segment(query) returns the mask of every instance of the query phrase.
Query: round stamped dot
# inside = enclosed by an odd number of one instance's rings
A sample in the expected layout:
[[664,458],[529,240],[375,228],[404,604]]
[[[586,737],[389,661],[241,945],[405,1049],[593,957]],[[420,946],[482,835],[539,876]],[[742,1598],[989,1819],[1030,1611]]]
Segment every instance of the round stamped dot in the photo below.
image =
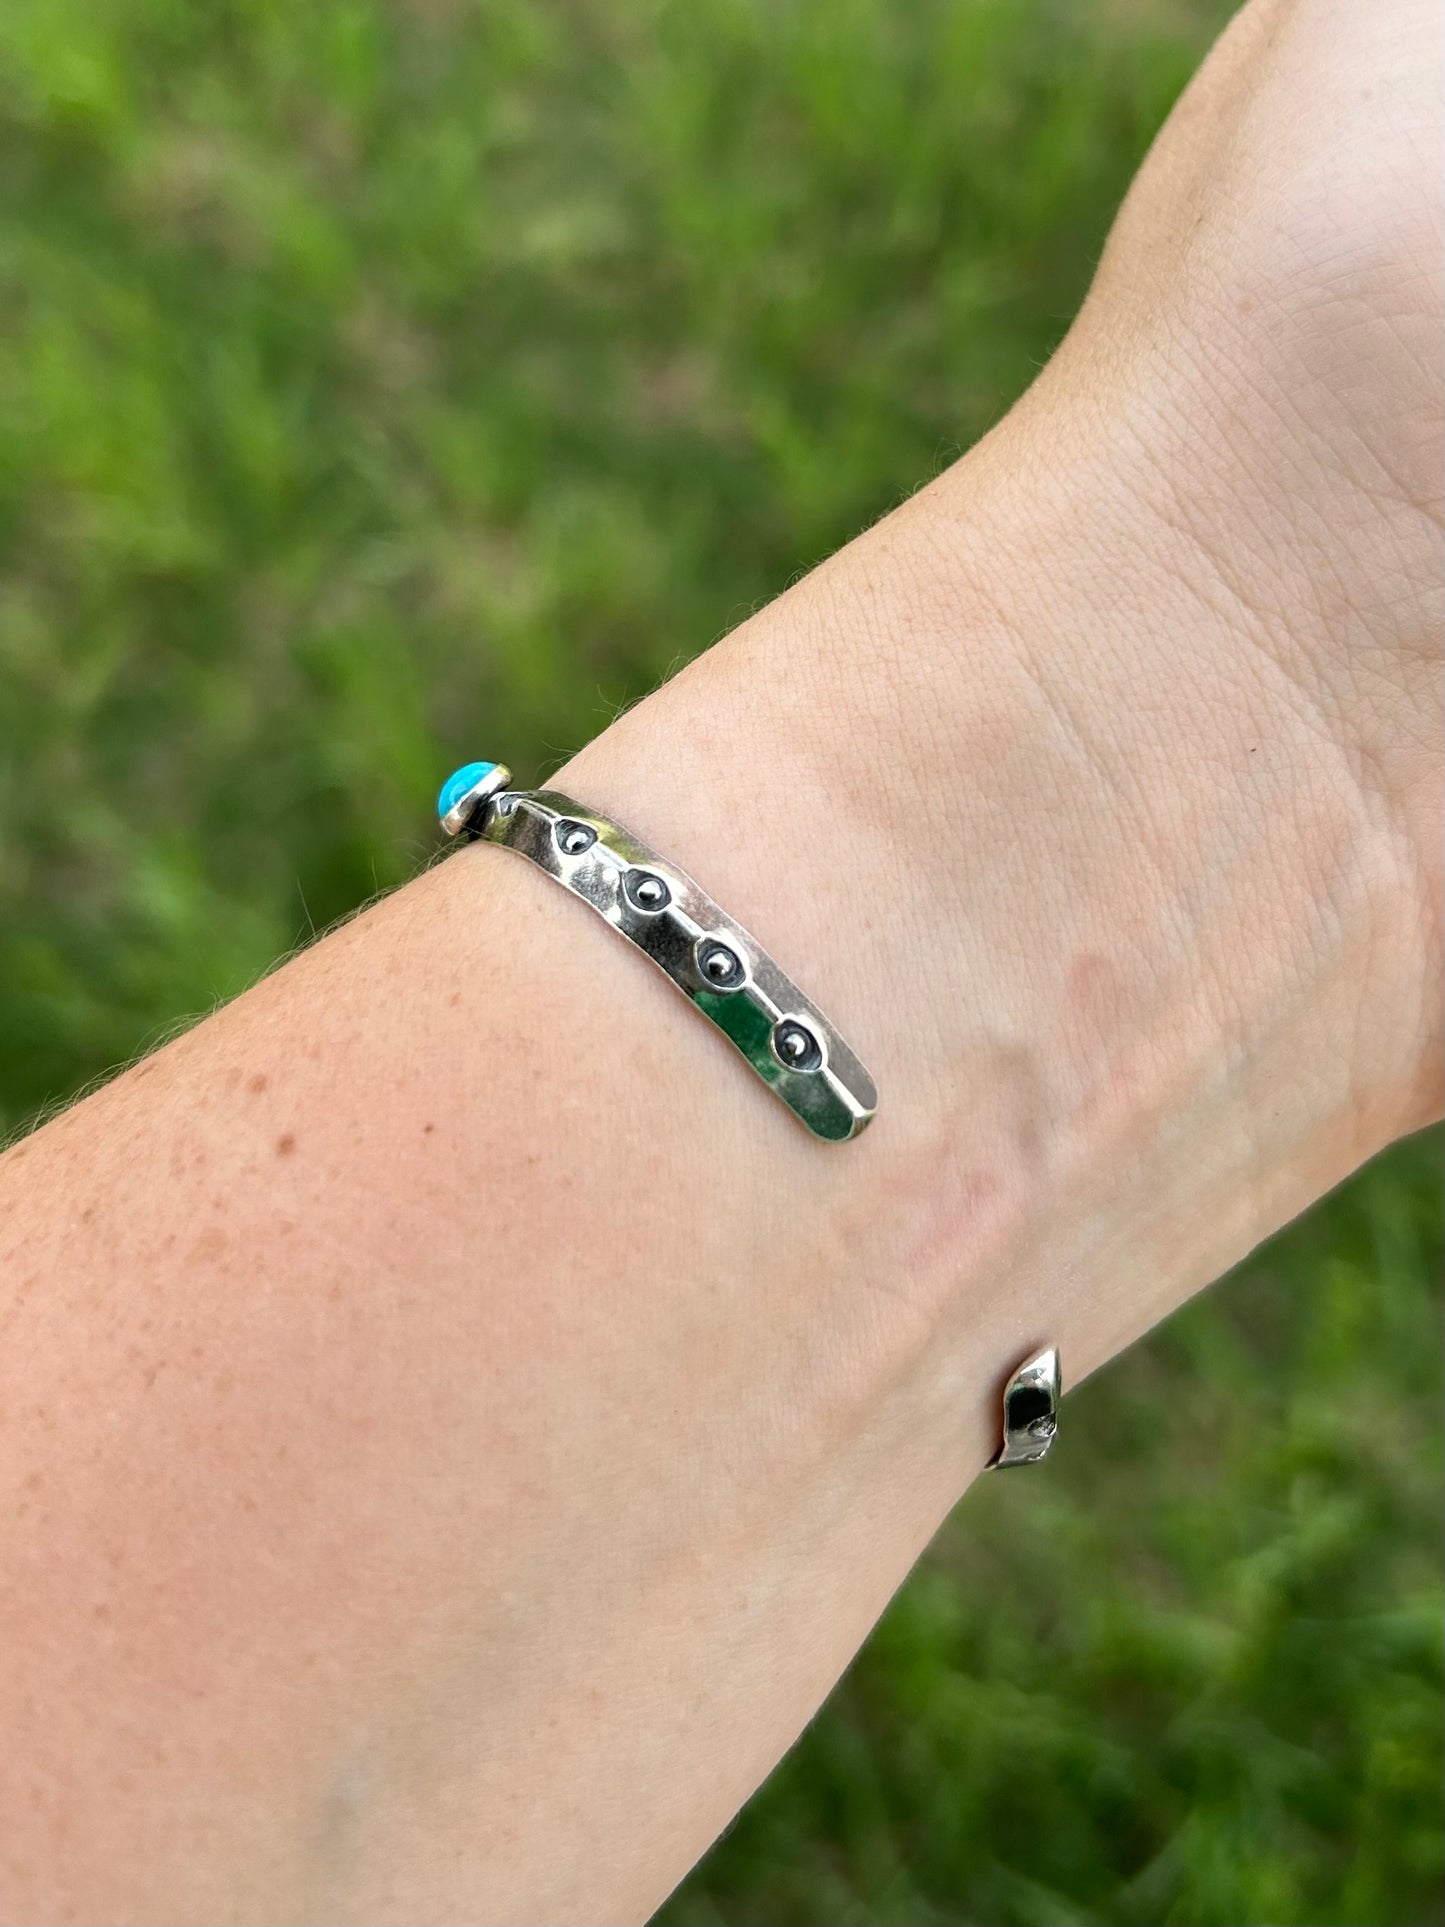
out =
[[636,908],[646,913],[656,914],[669,906],[672,892],[664,879],[648,871],[633,869],[627,872],[623,880],[624,891],[630,903]]
[[746,971],[742,959],[731,947],[716,939],[706,938],[699,941],[697,952],[697,967],[704,982],[713,989],[726,991],[738,989],[745,982]]
[[560,819],[555,826],[554,834],[559,848],[566,856],[575,857],[587,852],[597,840],[597,832],[590,826],[572,819]]
[[822,1063],[821,1046],[811,1030],[796,1019],[782,1019],[774,1028],[772,1036],[773,1050],[780,1063],[793,1071],[810,1072],[819,1069]]

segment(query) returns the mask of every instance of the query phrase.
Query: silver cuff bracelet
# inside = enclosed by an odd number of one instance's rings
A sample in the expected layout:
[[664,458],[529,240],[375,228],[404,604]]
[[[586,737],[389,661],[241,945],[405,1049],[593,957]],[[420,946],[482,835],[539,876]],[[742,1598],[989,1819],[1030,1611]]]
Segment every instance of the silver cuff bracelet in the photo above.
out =
[[833,1025],[791,981],[744,928],[730,918],[683,870],[650,850],[623,828],[555,791],[510,791],[510,772],[502,765],[475,762],[456,772],[442,788],[437,809],[444,832],[489,841],[517,851],[569,890],[641,950],[735,1046],[753,1070],[812,1133],[825,1140],[844,1141],[857,1136],[873,1118],[878,1098],[872,1078]]
[[[652,852],[627,830],[555,791],[513,792],[506,767],[482,761],[466,765],[449,778],[438,798],[438,818],[446,834],[484,840],[517,851],[570,891],[642,951],[736,1047],[753,1070],[815,1136],[837,1142],[857,1137],[876,1113],[877,1095],[873,1079],[831,1023],[797,988],[744,928],[728,917],[684,871]],[[989,1464],[1003,1468],[1042,1460],[1056,1432],[1060,1379],[1058,1352],[1049,1349],[1023,1362],[1010,1377],[1003,1397],[1003,1442]]]

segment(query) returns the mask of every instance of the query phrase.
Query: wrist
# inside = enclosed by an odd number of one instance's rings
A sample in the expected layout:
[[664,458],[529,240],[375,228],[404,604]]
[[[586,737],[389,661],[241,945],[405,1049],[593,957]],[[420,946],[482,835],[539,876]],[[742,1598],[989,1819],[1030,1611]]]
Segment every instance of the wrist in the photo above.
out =
[[[1419,1091],[1421,985],[1412,890],[1392,847],[1316,734],[1176,537],[1063,419],[1050,421],[1047,462],[1038,420],[1025,411],[951,473],[767,609],[589,746],[557,779],[681,860],[831,1013],[878,1078],[881,1114],[870,1135],[832,1168],[851,1195],[838,1208],[927,1329],[950,1331],[1007,1270],[1027,1342],[1079,1317],[1069,1376],[1133,1336],[1401,1128]],[[1119,1268],[1123,1247],[1140,1274],[1116,1322],[1059,1302],[1057,1281]],[[1070,1249],[1048,1230],[1068,1219]]]

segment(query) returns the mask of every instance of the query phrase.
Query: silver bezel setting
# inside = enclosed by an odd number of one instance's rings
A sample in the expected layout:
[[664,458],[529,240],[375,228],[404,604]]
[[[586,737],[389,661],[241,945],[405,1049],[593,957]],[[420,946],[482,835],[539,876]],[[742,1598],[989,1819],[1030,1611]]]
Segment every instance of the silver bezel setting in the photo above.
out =
[[456,837],[471,828],[475,831],[477,827],[473,819],[480,816],[486,803],[506,790],[511,781],[511,772],[505,765],[497,764],[467,790],[447,812],[439,818],[440,827],[448,837]]

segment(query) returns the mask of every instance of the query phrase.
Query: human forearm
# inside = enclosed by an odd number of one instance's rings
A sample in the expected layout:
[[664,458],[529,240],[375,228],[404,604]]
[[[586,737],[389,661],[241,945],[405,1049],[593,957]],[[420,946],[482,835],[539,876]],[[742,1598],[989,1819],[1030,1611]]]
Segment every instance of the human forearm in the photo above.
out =
[[[854,1146],[813,1144],[639,960],[525,866],[480,848],[435,869],[0,1162],[5,1289],[0,1448],[15,1534],[4,1569],[6,1900],[17,1917],[632,1919],[651,1907],[788,1743],[992,1443],[998,1377],[1030,1344],[1057,1339],[1075,1379],[1432,1104],[1433,895],[1418,872],[1422,782],[1381,703],[1341,704],[1330,612],[1295,597],[1275,630],[1238,588],[1241,556],[1297,557],[1299,531],[1217,476],[1229,438],[1172,465],[1148,432],[1167,421],[1148,356],[1123,386],[1090,352],[1089,320],[1034,397],[969,461],[600,738],[557,780],[677,856],[817,996],[879,1077],[880,1118]],[[1202,474],[1215,501],[1250,500],[1237,527],[1186,499]]]
[[[853,1147],[816,1146],[748,1080],[661,981],[525,866],[477,848],[375,909],[4,1161],[10,1280],[7,1470],[28,1513],[8,1572],[7,1643],[29,1660],[12,1685],[9,1805],[39,1802],[23,1840],[79,1914],[627,1919],[656,1901],[791,1739],[991,1444],[998,1376],[1029,1344],[1056,1338],[1076,1378],[1410,1120],[1415,949],[1379,941],[1415,907],[1408,871],[1312,737],[1262,691],[1244,707],[1228,672],[1238,641],[1148,565],[1147,522],[1083,475],[1054,502],[1012,431],[592,745],[560,781],[681,855],[859,1040],[885,1095],[878,1124]],[[1358,1125],[1340,1014],[1374,1003],[1375,1117]],[[1301,793],[1334,860],[1333,930],[1322,946]],[[1149,659],[1164,634],[1217,666],[1218,687],[1167,680]],[[1134,558],[1127,606],[1095,593],[1121,551]],[[64,1817],[90,1844],[79,1856],[46,1823]]]
[[[1118,1324],[1105,1329],[1099,1297],[1043,1286],[1045,1323],[1066,1333],[1074,1375],[1092,1368],[1384,1143],[1434,1114],[1438,1090],[1435,898],[1427,820],[1438,773],[1391,788],[1361,777],[1375,706],[1332,720],[1329,636],[1309,636],[1300,610],[1272,641],[1220,588],[1210,554],[1156,512],[1143,468],[1093,429],[1088,389],[1059,383],[963,463],[591,745],[558,779],[662,841],[677,825],[724,895],[741,893],[765,945],[801,933],[799,972],[828,986],[825,1004],[868,1011],[890,1122],[868,1149],[894,1214],[890,1288],[921,1311],[944,1313],[984,1238],[1036,1219],[1057,1280],[1096,1270],[1087,1242],[1102,1227],[1134,1249]],[[905,1242],[908,1198],[920,1203],[919,1242]],[[1294,658],[1319,658],[1313,699]]]

